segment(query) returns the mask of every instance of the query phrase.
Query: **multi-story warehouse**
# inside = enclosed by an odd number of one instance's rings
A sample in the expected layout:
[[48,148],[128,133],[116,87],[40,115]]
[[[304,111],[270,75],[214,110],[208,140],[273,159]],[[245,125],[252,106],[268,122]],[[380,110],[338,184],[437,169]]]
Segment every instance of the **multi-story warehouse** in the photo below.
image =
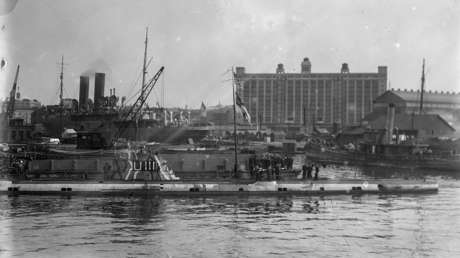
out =
[[310,126],[320,122],[327,125],[332,125],[336,123],[343,126],[357,123],[368,113],[372,111],[372,104],[374,99],[387,90],[387,66],[379,66],[376,73],[350,73],[347,63],[343,63],[340,73],[311,73],[311,64],[308,58],[304,58],[301,64],[301,73],[285,73],[283,65],[279,63],[275,73],[246,73],[245,67],[236,67],[236,79],[239,83],[238,91],[247,107],[254,121],[269,126],[305,125]]

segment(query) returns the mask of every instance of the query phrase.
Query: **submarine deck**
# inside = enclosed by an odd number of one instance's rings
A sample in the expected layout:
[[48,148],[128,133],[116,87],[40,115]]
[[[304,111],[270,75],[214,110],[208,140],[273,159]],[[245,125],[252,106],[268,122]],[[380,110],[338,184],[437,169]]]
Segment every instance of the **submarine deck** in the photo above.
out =
[[0,193],[35,194],[76,194],[81,193],[104,194],[126,194],[130,195],[141,194],[187,195],[192,194],[214,195],[249,194],[284,194],[315,195],[338,194],[381,194],[404,193],[416,193],[437,192],[439,187],[437,183],[420,180],[383,179],[379,180],[348,179],[340,180],[321,180],[297,180],[275,181],[235,180],[188,180],[166,181],[56,181],[43,181],[22,180],[17,181],[5,180],[0,181]]

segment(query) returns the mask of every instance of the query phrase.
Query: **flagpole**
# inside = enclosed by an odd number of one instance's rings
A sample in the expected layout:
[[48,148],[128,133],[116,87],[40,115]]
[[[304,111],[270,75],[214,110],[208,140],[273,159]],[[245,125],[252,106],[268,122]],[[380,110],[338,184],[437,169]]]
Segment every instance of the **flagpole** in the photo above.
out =
[[233,102],[234,124],[234,154],[235,158],[234,169],[234,175],[232,176],[236,177],[237,175],[238,162],[237,151],[237,140],[238,140],[237,136],[236,117],[236,106],[235,93],[236,95],[235,88],[235,75],[232,66],[232,73],[233,81],[232,79],[233,98]]

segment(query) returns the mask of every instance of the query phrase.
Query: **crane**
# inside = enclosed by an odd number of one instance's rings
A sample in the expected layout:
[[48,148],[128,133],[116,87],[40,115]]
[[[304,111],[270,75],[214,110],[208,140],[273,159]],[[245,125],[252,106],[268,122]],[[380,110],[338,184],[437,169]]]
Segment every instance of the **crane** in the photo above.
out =
[[8,119],[12,119],[14,114],[15,102],[16,97],[17,83],[20,66],[18,64],[15,77],[13,84],[13,86],[10,92],[9,102],[8,103],[7,110],[7,114],[6,118]]
[[164,69],[163,65],[158,71],[146,84],[142,86],[142,90],[143,94],[140,95],[135,102],[126,113],[122,116],[121,120],[122,122],[116,135],[116,138],[118,138],[124,133],[128,126],[130,121],[137,121],[139,118],[139,114],[147,99],[153,89]]

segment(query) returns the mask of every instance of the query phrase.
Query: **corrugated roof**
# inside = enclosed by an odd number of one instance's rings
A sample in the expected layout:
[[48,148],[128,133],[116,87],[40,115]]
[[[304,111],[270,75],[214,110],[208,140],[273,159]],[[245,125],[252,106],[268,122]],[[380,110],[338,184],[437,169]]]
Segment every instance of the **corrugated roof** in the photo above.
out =
[[[408,130],[412,129],[412,121],[413,119],[414,128],[427,128],[433,126],[437,124],[443,124],[447,127],[453,132],[456,130],[450,125],[440,116],[436,114],[430,114],[414,115],[402,113],[395,115],[394,126],[400,129],[404,130]],[[381,114],[379,117],[369,121],[374,129],[385,128],[386,118],[386,114]]]
[[[429,103],[429,102],[434,103],[456,104],[460,104],[460,94],[458,93],[444,93],[428,91],[429,92],[424,92],[424,102]],[[403,99],[408,102],[419,102],[420,100],[420,96],[421,92],[419,91],[392,90],[389,91],[397,95]]]

